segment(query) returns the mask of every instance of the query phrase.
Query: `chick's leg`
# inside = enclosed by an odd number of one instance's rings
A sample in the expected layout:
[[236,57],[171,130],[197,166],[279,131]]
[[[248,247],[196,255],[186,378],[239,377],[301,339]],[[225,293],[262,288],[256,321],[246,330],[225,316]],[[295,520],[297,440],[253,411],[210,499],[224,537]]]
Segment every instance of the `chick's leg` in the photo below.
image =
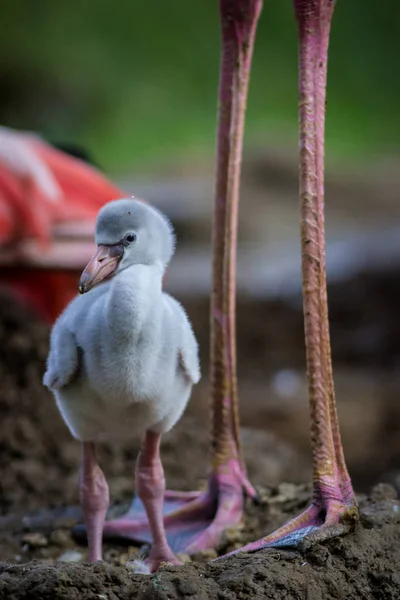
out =
[[162,562],[166,562],[176,564],[181,564],[171,550],[167,541],[163,519],[163,505],[165,490],[165,480],[164,473],[160,457],[160,448],[161,434],[148,431],[145,436],[136,466],[136,487],[138,495],[145,508],[153,540],[152,547],[149,558],[151,571],[156,571]]
[[94,562],[102,559],[102,537],[103,527],[107,510],[109,505],[109,491],[106,479],[97,461],[95,444],[91,442],[82,442],[82,448],[81,465],[79,481],[80,487],[80,501],[83,513],[87,531],[89,554],[89,560]]

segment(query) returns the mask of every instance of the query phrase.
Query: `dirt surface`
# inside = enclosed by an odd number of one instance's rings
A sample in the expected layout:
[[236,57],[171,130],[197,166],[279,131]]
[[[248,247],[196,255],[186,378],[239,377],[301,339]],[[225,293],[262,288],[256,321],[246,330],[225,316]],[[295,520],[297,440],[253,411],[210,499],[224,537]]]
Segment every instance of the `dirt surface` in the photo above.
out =
[[[5,295],[0,298],[0,372],[2,384],[0,395],[0,559],[0,598],[25,599],[208,598],[294,598],[299,599],[400,598],[400,579],[397,572],[400,556],[400,517],[398,497],[400,460],[397,355],[395,319],[399,298],[397,273],[375,279],[366,275],[346,286],[346,295],[340,287],[330,289],[331,315],[334,325],[333,345],[340,418],[347,458],[357,489],[366,491],[383,478],[395,485],[377,485],[369,495],[360,497],[361,524],[353,534],[313,548],[304,555],[293,552],[271,550],[210,563],[213,553],[195,556],[182,567],[167,567],[152,577],[135,574],[124,565],[138,556],[138,547],[104,545],[105,564],[86,566],[86,549],[71,539],[71,526],[79,520],[77,481],[80,448],[63,424],[50,394],[40,385],[48,346],[48,328],[37,322],[34,316]],[[307,393],[303,369],[304,355],[300,306],[265,302],[249,305],[248,299],[240,297],[238,315],[239,363],[241,382],[242,437],[250,477],[263,498],[260,506],[248,504],[242,529],[229,532],[218,553],[222,554],[269,533],[308,504],[311,489],[301,483],[310,480]],[[170,489],[195,489],[204,486],[207,470],[208,436],[208,389],[206,372],[203,383],[197,387],[186,415],[163,442],[162,455]],[[120,448],[105,446],[101,448],[101,463],[109,482],[112,501],[120,511],[132,495],[132,474],[139,440],[132,440],[132,446]],[[207,304],[199,302],[187,307],[200,339],[203,363],[207,365]],[[46,521],[47,510],[57,507],[57,517]],[[371,347],[370,332],[376,341]]]
[[[94,565],[54,562],[50,559],[36,561],[23,565],[0,563],[0,599],[82,599],[168,599],[181,598],[204,599],[245,599],[252,598],[325,600],[332,599],[398,599],[400,592],[400,578],[397,565],[400,559],[400,513],[395,491],[389,486],[376,486],[369,499],[361,499],[361,522],[354,533],[311,548],[303,554],[292,551],[265,550],[251,555],[241,554],[235,557],[205,564],[199,561],[186,563],[180,567],[166,566],[153,576],[134,574],[131,569],[114,564],[124,562],[135,554],[108,555],[108,563]],[[270,520],[268,528],[281,518],[304,507],[304,491],[291,488],[297,499],[292,502],[289,510],[283,493],[278,501],[275,494],[266,494],[262,506],[247,512],[244,529],[235,539],[241,543],[254,535],[254,527],[264,529],[263,517],[269,513],[276,517]],[[42,535],[42,545],[49,539]],[[231,541],[225,549],[235,544]]]

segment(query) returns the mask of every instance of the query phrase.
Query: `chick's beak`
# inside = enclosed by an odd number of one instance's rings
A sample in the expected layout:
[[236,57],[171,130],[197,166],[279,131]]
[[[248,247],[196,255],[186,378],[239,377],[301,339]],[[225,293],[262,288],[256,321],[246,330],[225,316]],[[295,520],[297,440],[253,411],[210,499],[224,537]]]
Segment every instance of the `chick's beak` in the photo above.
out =
[[114,245],[99,245],[97,251],[90,260],[82,274],[79,283],[79,292],[82,294],[87,292],[104,280],[114,274],[123,255],[124,251],[124,246],[121,244],[116,244]]

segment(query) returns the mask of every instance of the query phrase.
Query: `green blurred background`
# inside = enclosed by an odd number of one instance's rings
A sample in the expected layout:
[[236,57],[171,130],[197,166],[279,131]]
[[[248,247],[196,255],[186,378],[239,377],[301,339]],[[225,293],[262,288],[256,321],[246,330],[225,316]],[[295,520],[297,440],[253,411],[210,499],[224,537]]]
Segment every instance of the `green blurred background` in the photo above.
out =
[[[0,122],[9,126],[40,131],[53,141],[78,142],[95,153],[97,159],[110,173],[143,171],[166,159],[206,155],[214,151],[219,42],[218,8],[216,0],[190,2],[186,0],[120,1],[71,0],[67,2],[15,0],[6,4],[3,0],[0,43]],[[328,157],[335,159],[359,161],[376,155],[397,153],[400,135],[398,59],[400,55],[400,3],[390,0],[384,4],[370,0],[338,0],[333,23],[329,70],[329,105],[327,127]],[[246,142],[271,147],[276,143],[296,144],[297,120],[297,41],[291,0],[266,0],[264,6],[257,37],[249,102]]]

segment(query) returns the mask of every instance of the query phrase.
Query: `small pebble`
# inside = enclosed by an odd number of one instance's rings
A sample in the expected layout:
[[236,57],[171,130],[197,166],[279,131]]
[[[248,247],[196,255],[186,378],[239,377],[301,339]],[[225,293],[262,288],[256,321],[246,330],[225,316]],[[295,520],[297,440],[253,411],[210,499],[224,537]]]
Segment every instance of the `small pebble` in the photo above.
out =
[[71,544],[72,540],[70,535],[68,532],[61,530],[55,530],[50,534],[49,538],[49,542],[57,546],[61,547],[65,547]]
[[53,525],[55,529],[63,529],[70,530],[79,522],[79,518],[76,518],[63,516],[55,520]]
[[298,495],[298,486],[288,483],[282,483],[278,485],[277,491],[277,495],[270,498],[269,503],[273,504],[277,503],[281,503],[294,500]]
[[224,533],[224,539],[225,543],[232,545],[232,544],[241,543],[243,538],[242,533],[244,528],[244,524],[240,523],[235,527],[231,527],[227,529]]
[[54,564],[54,559],[52,558],[41,558],[40,560],[40,564],[47,564],[49,565]]
[[258,498],[260,505],[265,505],[269,504],[272,495],[272,491],[269,487],[269,489],[258,487],[256,489],[258,496]]
[[140,574],[151,575],[150,570],[148,566],[142,561],[141,561],[137,559],[135,560],[129,561],[126,563],[126,567],[134,573],[136,574]]
[[370,493],[371,499],[376,502],[384,500],[393,500],[398,498],[398,494],[396,489],[391,485],[387,483],[379,483],[373,487]]
[[323,566],[330,563],[331,559],[331,556],[328,548],[319,544],[314,545],[306,554],[307,562],[314,564],[318,566]]
[[135,559],[138,555],[140,550],[137,546],[129,546],[127,550],[128,554],[129,560]]
[[62,562],[68,562],[72,563],[79,562],[83,559],[83,555],[81,552],[74,550],[70,550],[65,552],[59,556],[58,560]]
[[[108,549],[104,551],[104,559],[105,561],[115,565],[121,565],[121,552],[118,550],[114,548],[110,549]],[[122,553],[122,554],[126,559],[128,558],[126,553]]]
[[42,548],[48,546],[48,541],[46,537],[42,534],[37,532],[28,533],[23,536],[22,540],[23,544],[29,548]]
[[206,563],[218,557],[216,550],[210,549],[209,550],[205,550],[198,552],[193,555],[192,554],[192,558],[193,562]]
[[117,560],[119,565],[122,566],[126,565],[127,561],[128,563],[129,558],[127,553],[122,553],[118,556]]
[[185,563],[192,562],[192,561],[191,557],[187,554],[183,553],[177,553],[176,555],[178,559],[179,560],[183,563]]

